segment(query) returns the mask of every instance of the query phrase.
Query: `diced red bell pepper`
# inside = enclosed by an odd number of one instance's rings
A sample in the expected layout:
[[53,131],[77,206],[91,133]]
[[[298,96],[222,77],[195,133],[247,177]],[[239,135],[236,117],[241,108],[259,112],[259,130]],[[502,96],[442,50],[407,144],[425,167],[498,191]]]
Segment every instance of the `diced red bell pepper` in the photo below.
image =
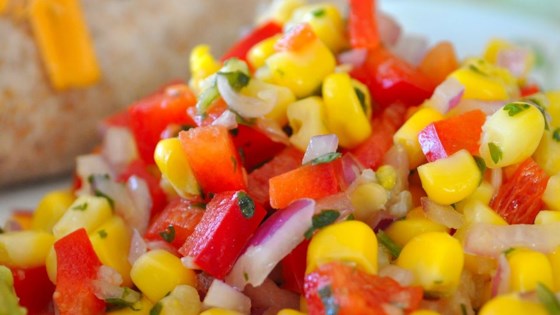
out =
[[446,79],[448,75],[459,67],[459,63],[453,46],[454,45],[447,41],[442,41],[433,46],[426,54],[422,60],[418,68],[425,76],[432,80],[435,85],[438,85]]
[[257,167],[270,160],[286,147],[284,144],[272,140],[260,130],[244,125],[239,125],[237,129],[232,134],[233,141],[237,149],[241,154],[244,167],[245,165],[246,170],[250,172]]
[[247,54],[250,49],[256,44],[266,39],[282,32],[282,26],[274,21],[269,21],[265,23],[254,29],[251,33],[247,35],[239,41],[224,54],[221,59],[223,61],[234,57],[246,61],[247,59]]
[[[166,240],[177,249],[181,247],[189,236],[192,234],[196,226],[200,221],[204,213],[203,204],[189,200],[180,198],[176,198],[168,204],[165,208],[149,227],[145,235],[148,240]],[[167,240],[163,235],[167,235]]]
[[422,299],[423,291],[421,287],[417,286],[406,287],[389,277],[384,277],[368,274],[356,268],[340,262],[332,262],[321,266],[314,272],[306,275],[304,287],[309,314],[368,315],[386,315],[384,305],[400,308],[404,314],[408,314],[418,308]]
[[248,190],[255,199],[258,202],[264,205],[268,205],[269,201],[269,180],[273,177],[293,170],[299,167],[303,158],[303,153],[294,147],[288,147],[276,155],[272,160],[250,173],[248,177]]
[[223,279],[230,270],[251,236],[267,213],[260,204],[253,201],[251,197],[243,191],[238,191],[230,191],[217,193],[207,205],[204,215],[192,234],[187,239],[183,246],[178,250],[181,255],[191,257],[196,265],[209,274],[219,279]]
[[520,91],[521,93],[521,97],[524,97],[532,95],[540,92],[541,91],[541,87],[540,89],[539,85],[532,83],[534,84],[527,84],[521,87]]
[[310,240],[304,240],[285,257],[280,261],[283,280],[282,287],[286,289],[302,295],[304,291],[304,285],[305,271],[307,263],[307,251]]
[[497,194],[489,205],[510,224],[533,224],[536,216],[543,206],[542,197],[547,185],[549,177],[546,173],[532,158],[528,158],[517,167],[512,177],[507,179],[500,187]]
[[447,118],[430,124],[421,131],[418,135],[418,140],[421,146],[423,152],[429,162],[449,156],[462,149],[466,149],[473,155],[479,155],[479,143],[483,125],[486,119],[485,113],[477,109],[456,116]]
[[350,11],[348,25],[350,41],[353,48],[359,48],[374,49],[380,46],[380,37],[376,18],[374,14],[376,11],[376,0],[350,0],[349,3],[350,7]]
[[340,191],[339,177],[341,179],[341,173],[340,158],[331,162],[314,165],[303,165],[291,171],[272,177],[269,181],[270,204],[272,208],[279,209],[285,208],[293,201],[297,199],[304,198],[319,199],[336,193]]
[[401,59],[383,47],[369,51],[365,62],[360,66],[353,69],[350,73],[352,77],[362,82],[368,87],[373,101],[382,108],[384,108],[396,102],[402,102],[409,106],[413,106],[418,105],[431,96],[435,87],[434,83],[417,69],[405,61]]
[[159,174],[157,168],[151,165],[147,165],[143,160],[135,160],[129,164],[125,170],[121,173],[117,179],[120,182],[125,182],[133,175],[145,180],[149,190],[152,201],[152,205],[150,214],[150,218],[153,218],[159,214],[167,204],[167,196],[159,184]]
[[306,46],[310,43],[317,39],[317,37],[310,25],[307,23],[303,23],[294,26],[279,39],[276,43],[274,47],[277,51],[291,51],[295,52],[300,50]]
[[228,130],[222,126],[214,126],[203,126],[180,132],[179,137],[193,172],[204,193],[214,193],[231,190],[246,189],[245,174],[243,166],[230,134]]
[[380,116],[373,119],[372,124],[372,133],[368,139],[367,139],[357,147],[349,151],[362,163],[365,168],[377,169],[382,163],[385,153],[390,149],[393,144],[393,135],[402,124],[404,121],[405,113],[406,109],[401,104],[394,104],[382,112]]
[[166,87],[162,92],[151,95],[131,105],[128,109],[128,113],[130,116],[130,127],[135,138],[140,156],[146,163],[153,164],[154,160],[153,156],[155,148],[161,137],[163,131],[170,125],[189,125],[194,126],[195,122],[187,113],[187,109],[196,104],[196,97],[189,87],[183,84]]
[[45,265],[31,268],[11,268],[14,279],[14,287],[16,294],[19,298],[19,303],[28,310],[28,314],[46,313],[49,308],[55,288],[54,284],[49,280]]
[[56,288],[53,296],[56,308],[58,309],[58,314],[62,315],[89,314],[94,315],[103,314],[105,309],[105,302],[99,299],[95,296],[92,281],[97,278],[97,273],[101,263],[94,251],[85,229],[81,228],[71,233],[55,242],[54,247],[57,259],[57,279]]

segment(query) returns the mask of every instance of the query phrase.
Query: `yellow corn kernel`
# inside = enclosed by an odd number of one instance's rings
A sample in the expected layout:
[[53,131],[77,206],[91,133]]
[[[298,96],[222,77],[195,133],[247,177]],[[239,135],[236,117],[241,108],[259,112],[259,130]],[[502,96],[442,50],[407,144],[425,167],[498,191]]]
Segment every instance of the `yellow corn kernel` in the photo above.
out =
[[254,97],[258,98],[260,93],[264,90],[274,90],[276,94],[276,103],[273,108],[269,113],[265,115],[265,118],[270,119],[276,122],[280,126],[285,126],[288,122],[287,113],[287,109],[288,105],[296,101],[296,99],[292,91],[287,88],[282,86],[265,83],[257,79],[251,79],[246,87],[242,89],[243,94]]
[[409,161],[409,166],[411,169],[415,168],[423,162],[425,158],[418,140],[418,133],[428,125],[433,122],[443,119],[443,115],[438,111],[429,107],[422,107],[412,115],[400,128],[393,136],[393,140],[395,144],[401,144],[405,149],[407,153]]
[[347,73],[334,73],[327,76],[323,82],[322,91],[325,107],[327,128],[338,136],[340,146],[347,148],[353,148],[368,138],[372,133],[370,122],[366,115],[365,109],[362,105],[352,85],[350,77]]
[[172,254],[164,250],[153,250],[144,254],[137,259],[133,265],[130,274],[132,281],[142,292],[145,295],[153,302],[158,301],[179,284],[186,284],[192,286],[196,286],[196,275],[193,271],[183,266],[179,258]]
[[341,261],[351,263],[368,273],[373,274],[377,274],[377,239],[373,230],[366,224],[360,221],[354,220],[340,222],[326,227],[318,232],[312,239],[309,245],[307,256],[307,264],[306,273],[310,273],[320,265],[334,261]]
[[546,255],[536,251],[523,248],[516,248],[506,254],[507,259],[510,267],[510,289],[516,292],[526,292],[535,290],[538,283],[541,283],[549,288],[553,288],[553,278],[551,265]]
[[306,313],[291,309],[282,309],[276,314],[279,315],[306,315]]
[[247,55],[247,59],[253,68],[259,68],[265,65],[265,62],[268,57],[275,53],[274,45],[281,36],[280,34],[267,38],[256,44],[248,51]]
[[345,23],[337,7],[331,4],[323,3],[318,4],[312,4],[301,7],[294,11],[291,19],[287,24],[285,29],[289,29],[292,25],[303,23],[308,23],[319,38],[334,54],[338,53],[348,46],[347,34],[346,30]]
[[437,296],[444,296],[452,294],[458,286],[463,268],[464,260],[464,256],[461,244],[454,238],[448,234],[443,232],[429,232],[417,236],[410,240],[402,249],[397,261],[397,265],[411,271],[414,275],[414,283],[422,286],[427,294]]
[[32,228],[51,232],[54,225],[60,219],[64,213],[71,205],[75,198],[71,191],[63,190],[65,191],[53,191],[45,195],[40,201],[33,215],[32,224]]
[[202,315],[244,315],[243,313],[233,310],[221,308],[211,308],[199,314]]
[[488,205],[494,193],[494,187],[490,183],[486,181],[482,181],[472,194],[463,200],[459,202],[455,205],[456,210],[460,212],[464,212],[464,208],[469,204],[474,201],[479,202],[483,204]]
[[329,132],[325,123],[325,105],[320,97],[313,96],[300,100],[288,105],[287,111],[287,115],[292,132],[290,139],[290,142],[295,146],[302,151],[305,151],[309,143],[310,139],[314,136],[328,134]]
[[378,181],[382,187],[388,190],[392,190],[396,184],[397,179],[397,175],[396,171],[394,167],[390,165],[381,165],[377,170],[375,174]]
[[425,233],[434,232],[448,232],[449,229],[445,226],[441,224],[428,219],[424,213],[424,218],[407,218],[403,220],[398,220],[393,222],[384,232],[397,244],[401,246],[405,246],[410,240],[417,236]]
[[526,299],[521,299],[515,294],[509,294],[505,295],[500,295],[495,297],[483,305],[480,311],[479,315],[501,315],[505,314],[512,315],[524,315],[528,314],[535,315],[545,315],[549,314],[545,307],[541,304],[537,302]]
[[536,163],[539,164],[548,175],[551,176],[555,174],[560,173],[560,159],[550,158],[552,156],[560,156],[560,141],[557,141],[554,137],[554,132],[555,128],[550,130],[545,130],[538,146],[533,156]]
[[82,13],[79,2],[75,0],[36,0],[31,2],[29,9],[30,20],[37,44],[52,84],[57,89],[64,89],[72,87],[85,87],[98,81],[100,77],[100,72],[91,40]]
[[267,7],[267,11],[262,14],[258,17],[258,23],[262,23],[271,20],[276,22],[282,25],[289,21],[294,11],[298,8],[306,4],[306,0],[277,0],[271,2]]
[[414,311],[409,315],[437,315],[441,314],[437,312],[432,310],[422,309],[423,310],[418,310]]
[[466,99],[474,99],[491,101],[504,100],[510,99],[518,94],[517,81],[507,70],[496,66],[482,59],[471,59],[466,62],[464,66],[453,72],[450,76],[454,78],[464,85],[465,89],[463,96]]
[[161,306],[161,310],[160,315],[198,315],[203,307],[197,290],[193,287],[189,285],[177,285],[170,293],[158,302]]
[[448,157],[424,164],[417,168],[423,188],[431,200],[444,205],[449,205],[465,198],[474,192],[478,186],[482,176],[476,162],[467,150],[461,150]]
[[90,234],[90,240],[95,251],[102,264],[109,266],[119,272],[123,279],[123,286],[131,286],[130,272],[131,266],[128,260],[128,255],[123,255],[123,253],[128,253],[130,249],[131,236],[131,232],[122,218],[115,215]]
[[488,117],[482,128],[482,133],[480,145],[480,155],[484,159],[487,166],[491,168],[497,168],[512,165],[521,162],[532,155],[536,150],[543,135],[545,126],[545,121],[541,112],[537,107],[524,102],[514,102],[505,105],[493,114]]
[[547,255],[550,263],[553,276],[553,286],[552,288],[554,292],[556,292],[560,291],[560,246],[558,246],[552,252]]
[[464,217],[466,225],[474,223],[487,223],[497,225],[507,225],[507,223],[502,217],[486,204],[485,204],[478,200],[474,200],[465,206],[464,211]]
[[77,198],[53,227],[53,234],[57,240],[72,232],[80,228],[85,228],[88,233],[90,233],[103,223],[110,219],[112,216],[112,211],[111,206],[106,198],[90,196],[82,196]]
[[210,47],[207,45],[196,45],[191,51],[189,63],[190,67],[191,77],[189,85],[195,91],[201,91],[201,84],[204,79],[218,71],[221,67],[221,63],[215,60],[210,51]]
[[173,187],[178,195],[185,198],[191,196],[200,195],[200,188],[190,166],[180,141],[177,137],[160,140],[155,148],[154,157],[155,162],[162,174]]
[[479,256],[465,253],[464,258],[464,269],[476,275],[488,275],[492,274],[496,271],[497,265],[497,260],[492,257]]
[[3,14],[5,11],[7,7],[8,1],[9,0],[0,0],[0,14]]
[[370,182],[358,185],[355,190],[351,191],[350,197],[354,210],[353,214],[356,219],[361,221],[365,221],[375,213],[383,208],[389,197],[387,191],[379,184]]
[[0,265],[5,265],[22,268],[35,267],[44,265],[47,254],[55,239],[51,234],[43,231],[27,230],[25,231],[20,231],[8,232],[0,234]]
[[317,38],[296,52],[290,51],[279,51],[272,55],[265,61],[269,72],[269,76],[266,80],[271,83],[287,87],[294,93],[297,98],[305,97],[310,95],[320,87],[321,83],[326,76],[334,71],[336,64],[335,58],[331,51]]
[[57,259],[56,252],[53,244],[49,249],[47,253],[47,255],[45,259],[45,265],[47,272],[48,277],[51,282],[55,284],[56,284],[57,276]]
[[556,90],[554,91],[549,91],[545,93],[545,95],[548,100],[548,107],[546,108],[548,113],[549,113],[551,120],[550,122],[551,126],[556,127],[560,126],[560,90]]
[[539,224],[539,225],[552,223],[556,222],[560,222],[560,211],[552,210],[541,210],[537,215],[534,220],[534,224]]
[[106,313],[109,315],[149,315],[151,310],[154,305],[153,303],[144,296],[140,299],[140,300],[132,305],[132,307],[127,307],[123,308],[113,311]]

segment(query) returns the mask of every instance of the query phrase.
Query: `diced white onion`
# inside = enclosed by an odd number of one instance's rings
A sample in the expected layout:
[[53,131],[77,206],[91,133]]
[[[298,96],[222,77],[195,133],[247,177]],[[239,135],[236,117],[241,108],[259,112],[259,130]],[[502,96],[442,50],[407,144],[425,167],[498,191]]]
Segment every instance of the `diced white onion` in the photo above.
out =
[[199,266],[194,262],[194,258],[189,256],[185,256],[180,259],[183,266],[184,266],[189,269],[197,270],[201,270],[200,266]]
[[258,129],[267,135],[271,140],[288,145],[290,144],[289,138],[286,133],[282,129],[282,128],[276,121],[262,117],[259,117],[256,124]]
[[414,66],[418,66],[426,53],[428,46],[428,41],[426,37],[421,35],[413,34],[402,34],[398,39],[397,43],[392,47],[392,51],[397,55]]
[[237,128],[238,124],[236,115],[231,111],[229,110],[225,110],[217,119],[212,122],[212,125],[218,125],[223,126],[230,130]]
[[77,191],[77,195],[87,195],[91,194],[91,188],[88,179],[91,175],[112,175],[112,171],[108,163],[104,159],[101,155],[97,154],[89,154],[77,157],[76,164],[76,174],[80,179],[82,184],[81,188]]
[[338,62],[341,64],[346,64],[351,66],[352,67],[356,68],[361,66],[365,61],[367,57],[367,49],[352,49],[347,51],[346,51],[338,55]]
[[438,86],[436,88],[430,100],[433,107],[441,113],[444,114],[450,110],[458,105],[464,93],[465,87],[459,81],[452,77],[449,77]]
[[102,148],[102,154],[110,165],[115,169],[117,173],[125,168],[129,163],[138,158],[138,152],[136,147],[136,143],[132,134],[128,128],[120,127],[108,127],[104,136]]
[[384,44],[388,46],[393,46],[398,42],[400,35],[401,37],[402,30],[400,25],[394,17],[387,13],[380,10],[377,10],[377,20],[378,28],[381,40]]
[[311,138],[303,158],[302,164],[305,164],[317,158],[326,154],[336,152],[338,148],[338,137],[334,134],[328,134],[315,136]]
[[531,63],[531,55],[530,51],[522,47],[511,47],[502,49],[497,53],[496,64],[507,69],[516,77],[523,77],[529,70]]
[[132,266],[136,260],[145,253],[147,252],[147,246],[145,241],[137,229],[133,229],[128,257],[128,261]]
[[208,290],[208,291],[203,301],[203,308],[223,308],[237,311],[246,314],[250,314],[251,306],[251,300],[242,293],[225,283],[217,279],[214,279]]
[[449,205],[441,205],[433,201],[426,197],[421,197],[421,204],[429,219],[433,221],[441,224],[449,228],[457,229],[463,226],[464,222],[464,217]]
[[379,276],[385,277],[389,277],[398,282],[402,286],[411,286],[414,280],[414,276],[411,271],[393,264],[389,264],[379,270]]
[[492,296],[495,296],[507,293],[509,289],[510,285],[510,279],[511,269],[508,261],[505,254],[501,253],[498,259],[498,266],[495,274],[492,279]]
[[243,95],[235,91],[230,85],[226,77],[217,74],[216,80],[218,89],[222,97],[231,109],[243,117],[248,118],[253,118],[266,115],[272,110],[277,100],[276,91],[273,89],[265,90],[258,93],[258,97],[251,97]]

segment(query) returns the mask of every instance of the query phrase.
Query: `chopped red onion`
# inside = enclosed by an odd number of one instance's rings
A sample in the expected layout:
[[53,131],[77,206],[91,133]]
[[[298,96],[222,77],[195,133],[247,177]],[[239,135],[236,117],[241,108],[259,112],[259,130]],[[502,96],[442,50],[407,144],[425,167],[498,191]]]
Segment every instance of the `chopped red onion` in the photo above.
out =
[[388,46],[393,46],[398,42],[400,35],[401,37],[402,30],[400,25],[394,17],[387,13],[380,10],[378,10],[377,15],[377,20],[378,28],[381,39],[384,44]]
[[225,110],[217,119],[212,122],[212,125],[220,125],[225,127],[230,130],[237,128],[238,124],[236,115],[231,111],[229,110]]
[[397,55],[414,66],[418,66],[426,53],[428,46],[428,41],[426,37],[421,35],[413,34],[404,34],[399,37],[397,43],[392,47],[392,51]]
[[251,306],[251,300],[242,293],[225,283],[217,279],[214,279],[208,290],[208,291],[203,301],[203,308],[210,308],[214,307],[219,308],[223,308],[237,311],[246,314],[250,314]]
[[257,128],[265,133],[271,140],[288,145],[290,144],[288,135],[282,130],[282,128],[276,121],[262,117],[258,117],[257,120]]
[[318,135],[311,138],[303,158],[302,163],[303,165],[319,157],[329,153],[336,152],[338,148],[338,137],[334,134],[328,134],[324,135]]
[[122,170],[132,161],[138,158],[138,152],[136,147],[136,143],[132,134],[128,128],[120,127],[109,127],[104,136],[102,148],[102,154],[110,165],[118,173]]
[[461,99],[457,105],[452,109],[452,115],[458,115],[470,111],[478,109],[485,113],[487,116],[491,115],[500,109],[504,105],[508,102],[506,101],[485,101],[470,99]]
[[510,47],[501,49],[497,54],[496,64],[501,67],[508,69],[515,77],[523,77],[529,70],[531,63],[531,55],[530,51],[522,47]]
[[465,239],[464,246],[465,252],[481,256],[497,257],[506,250],[516,247],[525,247],[539,252],[548,253],[560,246],[560,222],[551,223],[542,225],[526,224],[520,224],[501,226],[484,223],[474,223],[467,232]]
[[355,68],[360,67],[365,61],[367,57],[367,49],[363,48],[359,48],[361,49],[352,49],[344,52],[338,55],[338,63],[341,64],[346,64],[350,65]]
[[133,229],[128,257],[128,261],[132,266],[136,260],[145,253],[147,252],[147,245],[144,239],[138,231],[137,229]]
[[97,278],[92,281],[93,290],[96,297],[102,300],[115,299],[121,300],[126,303],[132,304],[139,301],[142,298],[140,293],[129,288],[119,286],[123,283],[122,277],[116,270],[106,265],[103,265],[99,267],[97,274]]
[[341,159],[342,169],[342,173],[343,177],[341,181],[343,184],[342,190],[346,190],[347,188],[352,185],[360,175],[364,169],[361,163],[350,153],[345,153]]
[[408,178],[410,170],[409,167],[409,162],[407,152],[403,145],[398,144],[394,144],[386,153],[383,159],[383,164],[389,165],[393,167],[397,174],[397,178],[396,183],[394,188],[393,186],[392,193],[395,195],[400,192],[408,188]]
[[226,77],[217,74],[216,79],[218,89],[222,97],[231,109],[232,109],[241,116],[247,118],[253,118],[266,115],[272,110],[277,100],[276,90],[272,89],[265,90],[258,93],[258,97],[251,97],[243,95],[235,91],[230,85]]
[[315,209],[315,202],[311,199],[300,199],[291,203],[287,208],[277,211],[264,222],[258,229],[248,243],[247,249],[238,259],[234,265],[230,273],[225,277],[226,282],[235,287],[241,289],[248,283],[254,286],[260,286],[279,261],[292,251],[297,245],[303,241],[305,232],[310,228],[312,224],[311,220]]
[[315,215],[325,210],[336,210],[340,212],[339,220],[347,218],[350,214],[354,212],[354,208],[348,194],[344,192],[339,193],[335,194],[317,200],[315,207]]
[[428,218],[435,222],[439,223],[449,228],[457,229],[463,226],[464,222],[463,215],[456,211],[452,206],[439,204],[433,201],[427,197],[422,197],[420,201],[423,208],[426,213]]
[[508,261],[505,254],[501,253],[498,258],[498,266],[495,274],[492,279],[492,286],[491,288],[492,292],[492,296],[495,296],[507,293],[509,290],[510,279],[511,269]]
[[449,77],[438,86],[437,86],[430,100],[433,107],[440,112],[444,114],[450,110],[458,105],[464,93],[465,89],[464,85],[454,78],[453,77]]
[[502,168],[493,168],[495,169],[491,169],[491,179],[490,177],[491,184],[494,190],[494,195],[498,193],[500,187],[501,187],[503,180],[503,172]]

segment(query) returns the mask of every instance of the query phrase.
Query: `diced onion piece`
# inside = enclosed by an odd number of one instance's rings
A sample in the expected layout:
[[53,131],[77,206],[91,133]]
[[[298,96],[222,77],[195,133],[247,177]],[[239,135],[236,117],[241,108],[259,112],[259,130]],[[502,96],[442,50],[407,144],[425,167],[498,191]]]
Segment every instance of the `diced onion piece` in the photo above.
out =
[[256,124],[258,129],[267,135],[271,140],[288,145],[290,144],[289,138],[287,134],[283,131],[281,126],[274,120],[269,119],[261,117],[259,117]]
[[461,100],[465,90],[465,86],[456,79],[452,77],[449,77],[438,86],[437,86],[430,100],[432,106],[442,113],[445,114],[451,109],[457,106]]
[[507,101],[487,101],[471,99],[461,99],[457,105],[453,108],[451,113],[449,113],[449,116],[454,116],[470,111],[479,109],[487,115],[491,115],[501,108]]
[[128,261],[132,266],[136,260],[145,253],[147,252],[147,246],[145,241],[137,229],[133,229],[130,248],[128,256]]
[[129,288],[120,286],[123,280],[120,274],[112,268],[108,266],[103,265],[98,268],[97,279],[92,280],[93,290],[96,297],[102,300],[116,299],[131,305],[141,299],[141,294]]
[[343,185],[344,183],[343,190],[347,188],[353,184],[360,175],[364,169],[363,165],[350,153],[345,153],[341,159],[343,179]]
[[495,274],[492,279],[492,296],[495,296],[507,293],[509,289],[510,285],[510,279],[511,269],[508,260],[503,252],[498,259],[498,266]]
[[392,51],[397,55],[411,64],[415,66],[419,65],[427,50],[428,46],[428,41],[426,37],[421,35],[413,34],[404,34],[399,37],[397,43],[392,47]]
[[398,265],[389,264],[379,270],[379,276],[384,277],[389,277],[393,279],[403,286],[409,286],[413,284],[414,279],[414,275],[410,270],[397,266]]
[[218,308],[223,308],[237,311],[246,314],[250,314],[251,306],[251,300],[242,293],[225,283],[217,279],[214,279],[208,290],[208,291],[203,301],[203,306],[207,308],[215,307]]
[[397,43],[402,32],[401,26],[393,16],[378,9],[377,14],[377,22],[380,35],[381,39],[384,44],[388,46],[392,46]]
[[338,147],[338,137],[334,134],[329,134],[325,135],[318,135],[311,138],[301,164],[305,164],[319,157],[329,153],[336,152]]
[[312,199],[300,199],[291,203],[287,208],[277,211],[262,224],[251,239],[246,250],[239,258],[233,267],[231,272],[226,277],[226,282],[239,289],[243,289],[247,283],[257,286],[261,285],[266,278],[279,261],[292,251],[304,238],[305,232],[310,228],[312,224],[311,220],[314,213],[315,203]]
[[359,67],[365,62],[367,55],[367,49],[363,48],[359,48],[361,49],[354,49],[346,51],[338,55],[338,62],[341,64],[347,64],[352,66],[353,67]]
[[440,205],[426,197],[421,197],[421,204],[429,219],[437,223],[439,223],[449,228],[457,229],[463,226],[464,222],[463,216],[455,210],[454,210],[452,206],[446,205]]
[[120,127],[108,127],[104,136],[102,148],[102,154],[108,162],[117,172],[124,169],[127,165],[138,157],[138,153],[133,135],[128,128]]
[[229,130],[235,129],[238,125],[236,116],[233,112],[229,110],[225,110],[217,119],[212,122],[212,125],[220,125],[225,127]]
[[484,223],[476,223],[471,226],[466,234],[464,246],[465,252],[481,256],[497,257],[506,250],[517,247],[524,247],[545,253],[553,252],[560,244],[560,222],[551,223],[541,225],[525,224],[521,224],[501,226]]
[[185,256],[181,258],[181,261],[182,265],[189,269],[196,270],[201,270],[200,266],[199,266],[194,262],[194,258],[189,256]]
[[532,64],[532,56],[529,50],[525,48],[516,46],[518,47],[510,47],[502,49],[497,53],[496,60],[496,64],[501,67],[508,69],[515,77],[524,77],[529,71]]
[[354,208],[352,204],[351,200],[347,193],[343,192],[335,194],[317,200],[315,208],[315,215],[325,210],[336,210],[340,213],[339,220],[342,219],[347,218],[350,214],[354,212]]
[[231,109],[243,117],[248,118],[253,118],[266,115],[272,110],[277,100],[276,91],[272,89],[261,91],[257,97],[249,97],[235,91],[230,85],[226,77],[217,74],[216,80],[218,89],[222,97]]
[[77,191],[77,195],[85,195],[90,194],[91,190],[90,184],[88,180],[91,175],[111,175],[112,171],[108,163],[104,160],[102,156],[97,154],[90,154],[77,157],[76,164],[76,174],[80,179],[82,184],[81,189]]
[[131,221],[129,218],[128,223],[132,226],[136,228],[141,232],[144,232],[147,228],[149,221],[151,208],[152,206],[152,201],[149,189],[146,181],[136,176],[131,176],[127,181],[126,185],[127,187],[127,191],[134,205],[135,211],[136,212],[128,214],[134,218]]
[[501,186],[503,181],[503,172],[502,168],[495,168],[491,170],[490,182],[493,188],[495,195],[498,191]]

